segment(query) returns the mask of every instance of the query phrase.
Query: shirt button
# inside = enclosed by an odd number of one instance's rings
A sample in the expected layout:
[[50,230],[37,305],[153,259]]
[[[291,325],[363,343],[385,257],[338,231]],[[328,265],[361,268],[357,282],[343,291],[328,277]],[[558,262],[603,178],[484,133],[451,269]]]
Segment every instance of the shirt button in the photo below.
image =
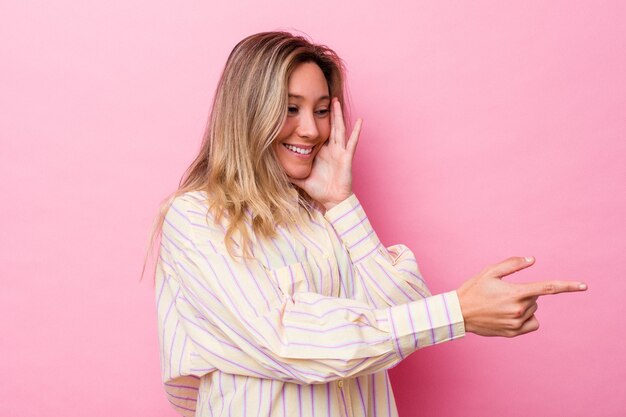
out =
[[343,388],[343,380],[339,380],[338,382],[338,386],[340,389]]

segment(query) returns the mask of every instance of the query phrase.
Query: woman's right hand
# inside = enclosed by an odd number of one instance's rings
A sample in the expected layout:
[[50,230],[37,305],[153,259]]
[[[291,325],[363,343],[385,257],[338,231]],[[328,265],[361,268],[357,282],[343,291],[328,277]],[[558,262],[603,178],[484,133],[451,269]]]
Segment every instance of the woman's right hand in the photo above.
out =
[[587,290],[587,285],[581,282],[567,281],[551,281],[524,283],[512,283],[501,280],[503,277],[533,265],[534,258],[512,257],[500,263],[489,267],[464,283],[456,290],[465,322],[466,331],[485,336],[499,336],[512,337],[534,331],[539,328],[539,323],[534,314],[537,309],[537,300],[539,296],[569,292],[577,292]]
[[350,137],[346,137],[346,131],[341,106],[337,98],[333,98],[331,105],[331,131],[329,139],[321,148],[315,158],[310,175],[304,179],[291,179],[292,183],[303,189],[312,198],[328,210],[347,198],[352,194],[352,163],[358,141],[363,119],[357,119]]

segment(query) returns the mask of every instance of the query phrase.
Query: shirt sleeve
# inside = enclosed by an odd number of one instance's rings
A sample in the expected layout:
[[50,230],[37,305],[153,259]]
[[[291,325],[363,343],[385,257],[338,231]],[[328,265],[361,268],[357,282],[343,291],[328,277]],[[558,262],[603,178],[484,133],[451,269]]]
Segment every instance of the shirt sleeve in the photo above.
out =
[[[392,367],[409,354],[419,348],[453,339],[462,335],[463,323],[452,319],[461,315],[456,293],[452,292],[400,305],[378,308],[356,300],[330,297],[311,292],[297,292],[289,296],[280,292],[264,267],[253,259],[246,261],[230,258],[220,246],[223,232],[192,221],[191,212],[196,208],[183,196],[175,199],[166,216],[162,231],[160,263],[163,291],[169,299],[159,301],[162,356],[165,362],[172,362],[172,352],[168,345],[186,344],[176,370],[173,363],[163,365],[165,382],[181,375],[201,375],[216,369],[229,373],[301,383],[324,383],[335,379],[375,372]],[[275,287],[264,293],[267,300],[262,308],[253,309],[240,301],[260,283]]]
[[[354,270],[366,291],[365,296],[371,304],[378,307],[399,305],[421,299],[430,298],[433,302],[442,295],[432,296],[420,271],[415,257],[412,251],[404,245],[397,245],[386,247],[381,243],[357,197],[353,193],[350,197],[326,212],[324,216],[333,227],[348,253]],[[456,325],[453,329],[457,330],[461,333],[454,336],[462,336],[464,332],[463,320],[456,292],[454,291],[446,295],[448,304],[454,304],[454,308],[446,313],[450,315],[450,321]]]

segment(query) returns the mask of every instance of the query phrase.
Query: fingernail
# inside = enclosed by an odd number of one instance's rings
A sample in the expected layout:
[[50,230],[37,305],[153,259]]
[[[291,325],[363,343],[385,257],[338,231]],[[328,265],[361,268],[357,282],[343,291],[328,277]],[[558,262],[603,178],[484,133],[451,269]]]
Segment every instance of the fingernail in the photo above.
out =
[[587,289],[587,285],[583,283],[581,283],[578,288],[581,290],[585,290]]
[[526,262],[530,263],[534,261],[534,257],[525,257]]

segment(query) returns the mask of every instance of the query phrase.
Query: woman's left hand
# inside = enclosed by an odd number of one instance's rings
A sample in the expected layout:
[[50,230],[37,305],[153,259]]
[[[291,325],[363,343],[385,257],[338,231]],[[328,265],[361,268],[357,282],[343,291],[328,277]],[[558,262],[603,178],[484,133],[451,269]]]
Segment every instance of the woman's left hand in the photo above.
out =
[[324,206],[328,210],[347,198],[352,194],[352,162],[358,141],[363,119],[357,120],[350,136],[346,141],[345,125],[340,104],[337,98],[333,98],[331,112],[331,131],[328,141],[321,148],[315,158],[310,175],[304,179],[292,179],[293,183],[304,190],[309,196]]

